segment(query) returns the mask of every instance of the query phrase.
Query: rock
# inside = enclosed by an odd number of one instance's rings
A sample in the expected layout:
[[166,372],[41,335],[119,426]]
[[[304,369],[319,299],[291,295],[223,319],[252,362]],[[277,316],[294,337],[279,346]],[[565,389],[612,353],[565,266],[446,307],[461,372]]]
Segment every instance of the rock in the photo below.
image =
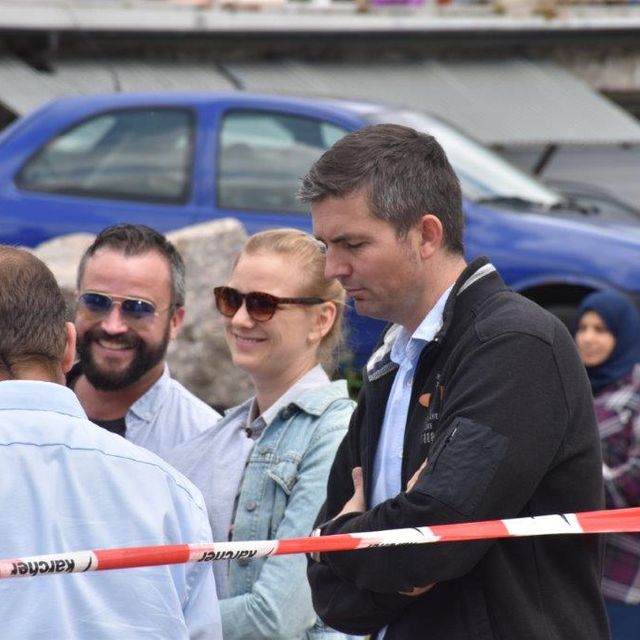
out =
[[[182,255],[186,266],[186,312],[184,325],[177,339],[169,347],[168,360],[172,375],[205,402],[218,407],[228,407],[243,401],[253,392],[247,376],[232,365],[225,340],[221,319],[214,307],[212,291],[213,287],[226,282],[232,265],[247,237],[244,227],[236,219],[226,218],[184,228],[166,234]],[[80,233],[61,236],[41,244],[32,252],[48,265],[54,274],[72,310],[74,306],[77,268],[82,255],[95,236],[91,234]]]
[[225,339],[220,315],[215,311],[212,290],[214,286],[225,284],[229,276],[231,267],[247,237],[244,227],[236,220],[228,218],[192,226],[167,234],[168,239],[175,245],[185,261],[187,277],[186,314],[183,329],[169,350],[169,363],[172,373],[190,390],[209,404],[228,407],[245,400],[252,392],[251,383],[246,375],[234,367],[231,362]]
[[53,272],[60,287],[68,291],[75,292],[76,287],[77,267],[82,256],[85,251],[95,238],[95,234],[83,233],[75,233],[57,237],[42,243],[33,251],[35,255],[48,265]]
[[33,253],[51,269],[64,295],[67,306],[67,317],[71,322],[74,316],[77,269],[82,255],[95,238],[95,234],[83,233],[75,233],[57,237],[44,242],[34,249]]

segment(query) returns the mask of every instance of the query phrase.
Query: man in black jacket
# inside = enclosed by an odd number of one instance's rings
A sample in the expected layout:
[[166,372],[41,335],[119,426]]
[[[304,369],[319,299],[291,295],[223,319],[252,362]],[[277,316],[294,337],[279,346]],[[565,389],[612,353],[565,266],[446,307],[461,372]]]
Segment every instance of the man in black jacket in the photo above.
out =
[[[339,278],[360,313],[392,322],[364,371],[364,385],[347,435],[339,450],[329,478],[327,500],[317,519],[321,535],[592,510],[602,507],[601,457],[588,380],[569,334],[560,322],[536,305],[509,290],[487,258],[465,264],[462,241],[463,222],[460,187],[440,145],[430,136],[396,125],[376,125],[348,135],[326,152],[304,178],[300,197],[311,203],[314,232],[327,246],[326,276]],[[602,640],[610,637],[600,591],[600,542],[596,535],[543,537],[410,546],[328,554],[310,560],[309,577],[318,614],[333,628],[386,640]]]

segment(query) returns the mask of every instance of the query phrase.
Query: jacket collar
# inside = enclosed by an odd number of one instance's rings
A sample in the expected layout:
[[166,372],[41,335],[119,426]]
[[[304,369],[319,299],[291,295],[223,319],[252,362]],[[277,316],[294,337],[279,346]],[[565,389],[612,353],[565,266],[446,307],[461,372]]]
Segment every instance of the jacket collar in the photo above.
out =
[[337,380],[319,388],[306,391],[288,405],[283,411],[294,405],[298,407],[305,412],[313,416],[321,416],[333,402],[339,399],[344,399],[348,398],[347,380]]
[[[307,390],[278,411],[279,418],[287,419],[293,415],[295,407],[313,416],[321,416],[325,411],[335,400],[349,398],[348,389],[346,380],[337,380],[316,388]],[[239,405],[224,412],[225,418],[232,419],[244,412],[250,411],[254,396]]]
[[486,257],[480,257],[469,263],[456,281],[449,297],[443,313],[443,323],[440,330],[433,340],[440,343],[449,330],[453,321],[454,311],[459,304],[459,296],[471,288],[473,290],[473,285],[484,277],[492,273],[497,273],[495,268]]
[[[495,268],[486,257],[480,257],[469,263],[456,281],[451,291],[444,309],[442,326],[434,338],[434,342],[442,342],[450,327],[459,296],[469,289],[473,289],[474,284],[491,273],[497,274]],[[398,367],[391,359],[391,349],[396,338],[401,330],[401,326],[396,324],[390,324],[384,333],[382,343],[372,354],[366,365],[366,374],[370,382],[378,379]]]

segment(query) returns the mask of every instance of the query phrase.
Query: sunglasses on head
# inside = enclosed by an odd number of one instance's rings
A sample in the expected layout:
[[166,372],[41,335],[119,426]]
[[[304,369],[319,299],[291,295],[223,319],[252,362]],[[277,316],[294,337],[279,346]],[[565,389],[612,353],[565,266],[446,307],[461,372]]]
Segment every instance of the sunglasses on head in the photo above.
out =
[[123,318],[131,323],[139,323],[149,322],[159,314],[154,304],[142,298],[132,298],[120,296],[109,295],[102,293],[90,291],[86,291],[79,295],[77,299],[79,310],[91,320],[98,320],[107,316],[115,304],[120,306],[120,310]]
[[285,304],[316,305],[325,301],[318,297],[278,297],[264,292],[251,292],[244,294],[231,287],[214,287],[214,292],[216,307],[221,314],[226,317],[233,317],[244,303],[248,314],[254,321],[263,322],[272,318],[280,305]]

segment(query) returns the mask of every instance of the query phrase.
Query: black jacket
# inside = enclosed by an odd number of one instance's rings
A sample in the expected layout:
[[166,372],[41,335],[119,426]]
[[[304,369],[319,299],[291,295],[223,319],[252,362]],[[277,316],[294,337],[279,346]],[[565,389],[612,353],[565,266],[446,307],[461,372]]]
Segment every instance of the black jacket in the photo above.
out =
[[[426,458],[430,461],[414,488],[359,515],[348,514],[324,525],[322,535],[593,510],[602,508],[601,454],[589,383],[569,333],[557,319],[533,303],[507,289],[495,270],[475,281],[479,267],[491,271],[484,258],[468,266],[453,288],[444,312],[442,329],[421,355],[414,381],[405,435],[402,480],[403,487]],[[609,637],[600,588],[600,537],[579,535],[420,545],[327,554],[318,562],[309,561],[309,576],[316,610],[326,623],[339,630],[361,634],[374,633],[388,624],[385,640],[602,640]],[[362,465],[367,492],[370,496],[373,462],[388,396],[397,367],[388,357],[392,339],[388,337],[366,366],[364,385],[348,433],[339,450],[329,478],[327,500],[318,517],[318,523],[333,519],[353,493],[351,468]],[[399,592],[437,582],[433,589],[418,597],[400,596]]]

